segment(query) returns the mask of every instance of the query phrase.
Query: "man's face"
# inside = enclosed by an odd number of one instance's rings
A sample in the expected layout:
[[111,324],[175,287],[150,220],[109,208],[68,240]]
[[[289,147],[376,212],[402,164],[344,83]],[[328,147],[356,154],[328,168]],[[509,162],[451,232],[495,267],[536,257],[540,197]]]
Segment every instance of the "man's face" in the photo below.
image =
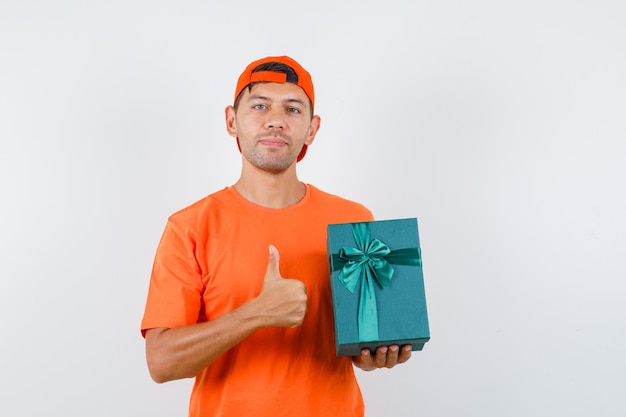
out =
[[266,171],[279,173],[284,171],[294,163],[303,146],[311,144],[319,126],[319,117],[315,116],[311,118],[310,101],[302,89],[293,83],[258,83],[252,87],[251,91],[244,89],[236,111],[230,105],[226,110],[227,129],[230,135],[238,138],[242,153],[245,159],[254,166]]

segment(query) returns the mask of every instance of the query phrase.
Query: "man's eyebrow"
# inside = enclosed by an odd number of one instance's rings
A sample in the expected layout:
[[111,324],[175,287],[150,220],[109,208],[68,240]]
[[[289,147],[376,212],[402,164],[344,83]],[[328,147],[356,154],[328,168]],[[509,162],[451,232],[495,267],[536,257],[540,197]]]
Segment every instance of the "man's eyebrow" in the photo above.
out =
[[265,96],[256,94],[252,94],[248,96],[248,100],[253,100],[257,99],[264,100],[269,100],[269,98]]
[[[271,99],[268,97],[263,95],[257,94],[252,94],[248,97],[247,101],[256,100],[264,100],[268,101]],[[304,106],[306,103],[302,100],[298,98],[289,98],[284,100],[283,101],[283,102],[292,103],[297,103]]]
[[304,106],[307,104],[302,100],[297,98],[291,98],[284,101],[291,103],[297,103]]

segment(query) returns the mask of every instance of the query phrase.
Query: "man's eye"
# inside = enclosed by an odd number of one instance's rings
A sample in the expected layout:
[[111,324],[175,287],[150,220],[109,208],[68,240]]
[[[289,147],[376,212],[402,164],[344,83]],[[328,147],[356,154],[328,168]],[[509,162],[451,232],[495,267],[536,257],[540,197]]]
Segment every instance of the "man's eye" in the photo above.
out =
[[293,113],[300,113],[300,110],[297,108],[293,107],[289,107],[287,110],[288,112]]
[[268,107],[264,104],[255,104],[254,107],[254,109],[259,110],[264,110]]

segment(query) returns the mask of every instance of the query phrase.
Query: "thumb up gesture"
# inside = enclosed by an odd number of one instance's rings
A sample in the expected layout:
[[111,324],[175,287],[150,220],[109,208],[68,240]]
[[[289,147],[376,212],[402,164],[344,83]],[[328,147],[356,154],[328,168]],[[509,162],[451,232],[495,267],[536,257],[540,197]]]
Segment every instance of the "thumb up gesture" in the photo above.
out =
[[306,287],[301,281],[294,279],[283,278],[280,273],[279,268],[280,259],[279,252],[274,246],[270,245],[268,263],[262,288],[260,293],[256,300],[259,304],[259,314],[265,318],[268,326],[283,327],[296,327],[301,325],[304,319],[307,309],[307,302]]

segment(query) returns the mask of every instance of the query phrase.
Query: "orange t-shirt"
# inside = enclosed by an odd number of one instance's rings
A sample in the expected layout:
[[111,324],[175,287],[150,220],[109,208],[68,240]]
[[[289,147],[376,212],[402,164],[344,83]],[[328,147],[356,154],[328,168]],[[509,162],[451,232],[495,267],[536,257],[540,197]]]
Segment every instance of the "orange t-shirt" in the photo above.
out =
[[183,326],[211,320],[237,307],[259,294],[268,262],[268,245],[273,244],[280,251],[280,272],[283,277],[300,279],[306,286],[309,299],[307,313],[302,325],[296,328],[267,328],[257,331],[228,351],[197,375],[190,401],[189,417],[291,416],[364,416],[364,405],[350,358],[335,356],[334,329],[326,248],[327,224],[374,220],[371,212],[362,205],[323,192],[308,184],[304,198],[298,203],[283,209],[272,209],[256,205],[246,200],[231,187],[219,191],[176,213],[169,218],[156,254],[145,311],[141,326],[142,332],[150,328]]

